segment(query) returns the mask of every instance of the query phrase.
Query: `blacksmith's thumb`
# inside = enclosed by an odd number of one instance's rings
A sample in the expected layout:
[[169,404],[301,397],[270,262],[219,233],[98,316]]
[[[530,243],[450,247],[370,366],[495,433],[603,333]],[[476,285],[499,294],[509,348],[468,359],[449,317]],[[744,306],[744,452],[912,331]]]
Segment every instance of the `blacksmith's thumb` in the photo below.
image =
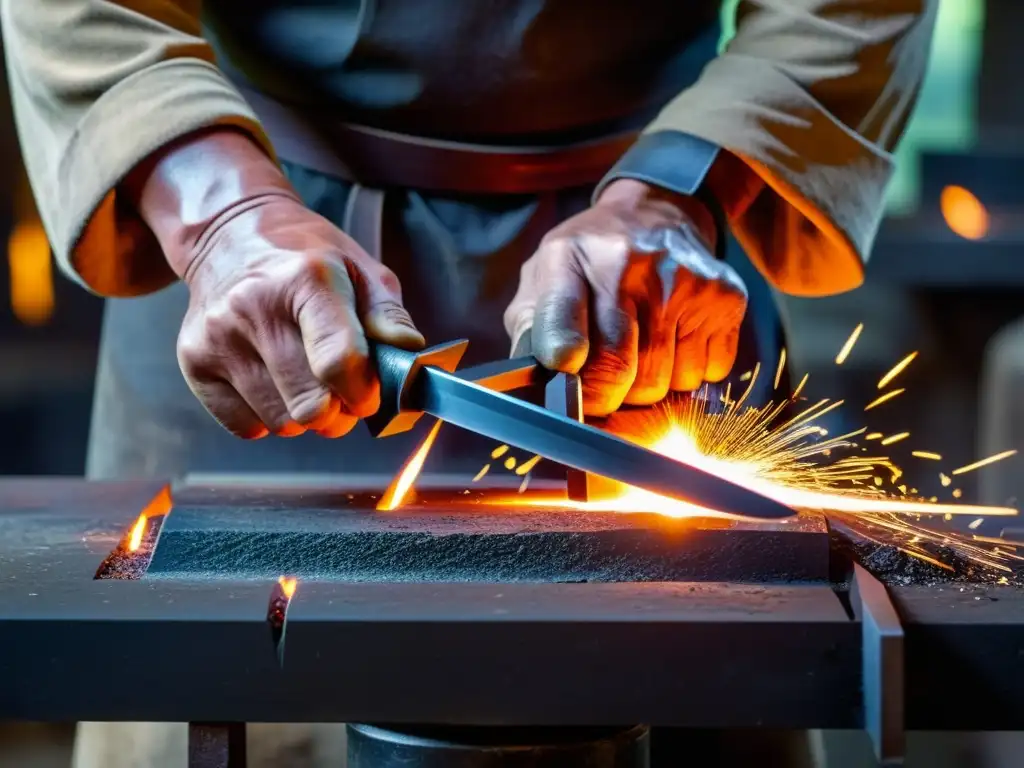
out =
[[366,291],[362,321],[366,335],[371,339],[405,349],[422,349],[425,345],[425,339],[415,326],[410,315],[403,305],[400,291],[392,291],[388,286],[374,280],[372,275],[367,277]]

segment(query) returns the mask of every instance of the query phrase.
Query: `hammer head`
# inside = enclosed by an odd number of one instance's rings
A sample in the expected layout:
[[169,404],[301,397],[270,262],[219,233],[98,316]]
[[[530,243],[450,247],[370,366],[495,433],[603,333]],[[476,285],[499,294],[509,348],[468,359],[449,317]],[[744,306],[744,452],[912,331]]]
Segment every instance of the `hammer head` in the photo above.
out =
[[406,410],[406,395],[419,370],[425,366],[434,366],[452,374],[460,363],[468,345],[468,340],[457,340],[415,352],[409,351],[371,341],[371,353],[375,358],[381,389],[381,406],[377,413],[364,420],[374,437],[385,437],[405,432],[412,428],[423,414],[419,411]]

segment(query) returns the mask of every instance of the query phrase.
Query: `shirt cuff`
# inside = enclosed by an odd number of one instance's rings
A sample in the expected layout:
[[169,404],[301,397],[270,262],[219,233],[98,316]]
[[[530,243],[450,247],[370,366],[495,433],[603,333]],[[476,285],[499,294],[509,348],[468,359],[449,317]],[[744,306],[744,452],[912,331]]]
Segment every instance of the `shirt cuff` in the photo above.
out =
[[719,146],[700,138],[679,131],[665,130],[644,135],[626,152],[598,184],[592,197],[595,201],[608,185],[615,180],[629,178],[681,195],[693,196],[707,207],[715,223],[716,256],[723,259],[726,242],[726,215],[723,203],[714,197],[705,183],[717,159],[724,153]]

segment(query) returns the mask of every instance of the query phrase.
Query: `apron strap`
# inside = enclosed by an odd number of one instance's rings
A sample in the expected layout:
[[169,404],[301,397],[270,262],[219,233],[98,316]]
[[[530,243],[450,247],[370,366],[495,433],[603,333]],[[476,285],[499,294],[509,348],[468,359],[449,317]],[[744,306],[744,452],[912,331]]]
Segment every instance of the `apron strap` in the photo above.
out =
[[382,251],[383,221],[385,194],[383,190],[364,186],[353,182],[343,216],[341,229],[345,232],[363,248],[366,253],[378,261],[382,261],[383,257]]
[[425,192],[475,195],[534,194],[595,185],[635,142],[640,131],[630,130],[583,142],[553,146],[503,146],[465,143],[408,135],[345,122],[320,111],[284,104],[236,80],[235,84],[254,111],[280,157],[323,174],[372,187],[412,189]]

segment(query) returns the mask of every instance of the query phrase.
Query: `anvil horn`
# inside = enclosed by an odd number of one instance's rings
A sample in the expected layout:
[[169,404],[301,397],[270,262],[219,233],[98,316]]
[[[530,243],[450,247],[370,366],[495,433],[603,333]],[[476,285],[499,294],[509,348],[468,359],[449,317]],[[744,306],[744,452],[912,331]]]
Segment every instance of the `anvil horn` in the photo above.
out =
[[424,366],[433,366],[452,374],[457,368],[468,346],[468,340],[462,339],[434,346],[418,352],[403,350],[392,346],[371,342],[371,353],[375,358],[381,389],[381,405],[377,413],[364,420],[374,437],[386,437],[409,431],[424,413],[416,410],[406,410],[408,388],[415,379],[415,374]]

